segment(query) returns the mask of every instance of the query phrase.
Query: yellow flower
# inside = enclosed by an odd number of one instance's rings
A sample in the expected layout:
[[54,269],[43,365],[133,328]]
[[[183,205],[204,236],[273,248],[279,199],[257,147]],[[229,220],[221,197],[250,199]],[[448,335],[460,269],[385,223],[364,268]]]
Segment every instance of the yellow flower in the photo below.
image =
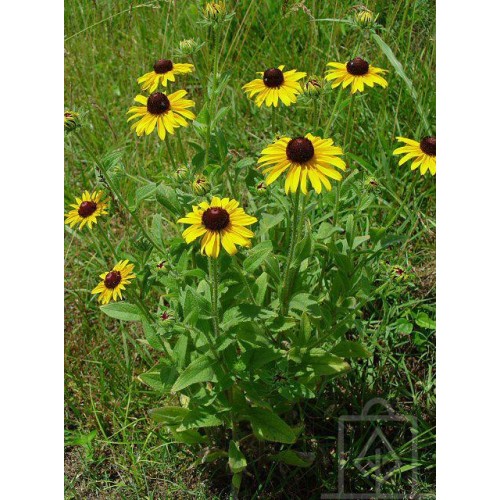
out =
[[369,25],[370,24],[374,21],[375,17],[372,11],[367,8],[367,7],[361,5],[356,7],[355,8],[356,12],[355,14],[355,18],[358,23],[363,26]]
[[345,170],[347,164],[337,155],[343,155],[342,148],[333,145],[333,140],[316,137],[308,133],[305,137],[297,137],[292,139],[288,137],[282,137],[271,145],[263,150],[258,162],[263,169],[263,173],[267,175],[266,181],[268,185],[275,181],[282,173],[286,172],[285,191],[295,193],[300,183],[301,191],[307,195],[307,178],[311,183],[316,193],[322,192],[322,184],[329,192],[332,188],[329,178],[339,181],[343,178],[334,167]]
[[65,223],[70,225],[70,227],[80,224],[79,229],[81,229],[87,224],[90,230],[92,228],[92,224],[96,224],[99,216],[108,214],[107,210],[108,204],[107,200],[101,200],[104,191],[98,191],[91,194],[87,191],[85,191],[80,198],[76,197],[76,204],[69,205],[74,209],[68,212],[65,216],[66,218]]
[[215,259],[219,256],[221,244],[228,254],[233,255],[237,253],[236,245],[247,247],[251,246],[250,238],[254,236],[254,232],[243,226],[247,226],[258,222],[255,217],[247,215],[243,209],[239,207],[239,203],[234,199],[214,197],[210,204],[204,202],[192,207],[193,211],[177,221],[181,223],[192,225],[181,234],[187,243],[190,243],[199,237],[203,236],[201,243],[201,253]]
[[298,81],[306,76],[306,72],[300,72],[293,70],[283,72],[284,66],[282,65],[277,68],[272,68],[268,69],[264,72],[258,72],[262,77],[251,81],[243,86],[243,89],[251,99],[256,94],[255,102],[259,108],[264,102],[268,107],[272,106],[277,107],[279,99],[287,106],[297,101],[297,95],[303,92],[301,86]]
[[158,87],[160,83],[166,88],[168,81],[175,82],[175,74],[186,74],[192,72],[194,69],[194,65],[187,63],[174,63],[172,60],[160,59],[153,65],[153,71],[147,73],[136,80],[140,84],[143,91],[154,92]]
[[327,74],[324,78],[328,81],[333,80],[331,88],[335,88],[342,84],[344,89],[351,84],[351,95],[358,91],[363,93],[365,84],[372,88],[376,83],[386,89],[388,85],[387,81],[380,75],[387,71],[383,69],[374,67],[360,57],[357,57],[346,63],[331,62],[326,65],[335,69],[327,70]]
[[420,172],[423,176],[428,170],[432,176],[436,174],[436,137],[426,136],[420,142],[407,138],[401,137],[397,137],[397,140],[406,144],[406,146],[397,148],[393,153],[395,155],[406,153],[400,160],[398,164],[402,165],[412,158],[416,158],[412,161],[411,170],[414,170],[420,167]]
[[118,298],[122,299],[122,290],[125,290],[125,285],[130,285],[130,280],[137,276],[132,272],[135,264],[129,264],[129,260],[122,260],[117,263],[111,271],[100,274],[101,282],[92,290],[92,294],[99,294],[98,301],[104,304],[108,304],[112,298],[115,302]]
[[226,12],[226,8],[225,3],[221,2],[220,3],[214,2],[209,2],[205,5],[204,12],[204,16],[208,19],[214,18],[218,18],[224,16]]
[[151,134],[157,126],[160,139],[164,140],[167,132],[174,135],[174,129],[182,126],[186,127],[189,125],[185,118],[193,120],[195,116],[188,108],[194,106],[194,101],[182,98],[188,93],[184,90],[179,90],[167,96],[164,92],[157,92],[152,94],[147,98],[141,95],[135,96],[135,101],[139,102],[142,106],[132,106],[127,113],[133,113],[127,121],[140,117],[140,119],[131,126],[132,130],[135,130],[138,136],[147,135]]

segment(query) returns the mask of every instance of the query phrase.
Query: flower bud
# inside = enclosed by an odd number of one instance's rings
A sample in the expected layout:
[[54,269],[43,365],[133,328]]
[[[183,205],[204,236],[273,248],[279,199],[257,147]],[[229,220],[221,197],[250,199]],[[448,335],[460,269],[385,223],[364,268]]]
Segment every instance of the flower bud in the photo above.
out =
[[180,41],[179,45],[180,47],[180,51],[182,55],[190,55],[196,52],[198,48],[198,44],[195,40],[191,38],[192,39],[187,39]]
[[192,184],[193,191],[198,195],[200,196],[205,194],[209,192],[210,190],[210,184],[204,175],[197,175],[195,179]]
[[79,118],[79,114],[73,111],[67,110],[64,113],[64,128],[66,132],[71,132],[73,131],[80,126]]
[[173,175],[176,180],[180,181],[186,178],[187,175],[189,170],[188,169],[186,166],[183,165],[179,167],[174,171]]
[[304,91],[306,94],[313,95],[318,93],[322,88],[322,83],[320,79],[316,77],[310,77],[303,85]]
[[256,188],[259,194],[262,194],[266,192],[267,190],[267,184],[264,182],[266,181],[261,181],[261,182],[257,184]]

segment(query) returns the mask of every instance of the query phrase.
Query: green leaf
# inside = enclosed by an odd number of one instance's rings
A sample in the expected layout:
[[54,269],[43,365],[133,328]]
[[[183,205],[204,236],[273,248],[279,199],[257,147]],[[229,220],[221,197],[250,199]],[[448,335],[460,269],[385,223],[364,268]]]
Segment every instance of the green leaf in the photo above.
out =
[[284,218],[284,212],[279,212],[276,214],[262,214],[260,221],[260,227],[263,232],[267,232],[273,227],[280,223]]
[[213,358],[203,355],[196,359],[184,370],[176,381],[172,388],[173,393],[179,391],[195,383],[210,381],[213,381],[215,376],[213,366],[216,362]]
[[155,327],[150,324],[148,320],[143,320],[142,323],[145,337],[150,346],[155,349],[163,351],[163,344],[157,332]]
[[180,424],[183,420],[191,411],[187,408],[176,406],[168,406],[162,408],[154,409],[150,411],[151,417],[157,422],[165,423],[171,425]]
[[335,355],[328,353],[321,349],[314,348],[309,351],[305,352],[302,360],[302,364],[305,368],[307,372],[311,372],[315,376],[338,374],[350,370],[350,365],[341,358]]
[[175,442],[185,444],[191,445],[200,444],[207,442],[208,440],[207,436],[203,436],[196,430],[192,429],[180,432],[170,429],[170,432],[175,441]]
[[272,252],[273,248],[271,240],[267,240],[261,243],[260,243],[248,251],[248,256],[243,263],[243,267],[246,271],[250,273],[256,270],[266,259],[268,255]]
[[273,461],[284,463],[290,465],[299,467],[306,468],[311,466],[315,459],[315,454],[311,453],[297,452],[293,450],[285,450],[270,456],[269,455],[268,460]]
[[209,408],[198,408],[191,410],[188,416],[184,419],[182,424],[175,430],[179,432],[191,429],[197,429],[203,427],[215,427],[223,424],[223,421],[215,414],[220,411],[213,406]]
[[331,351],[331,353],[343,358],[367,358],[371,357],[372,353],[362,344],[358,342],[350,341],[342,341],[334,347]]
[[163,206],[170,212],[178,216],[182,213],[182,208],[178,200],[177,194],[173,188],[169,186],[159,185],[156,190],[156,198],[159,203]]
[[177,376],[177,371],[174,367],[161,363],[138,376],[138,379],[156,391],[166,392],[171,388]]
[[247,322],[254,322],[258,320],[264,320],[273,318],[278,315],[272,311],[253,304],[241,304],[228,310],[224,313],[222,326],[221,327],[226,330],[233,326]]
[[429,130],[429,126],[426,115],[423,111],[418,100],[418,96],[412,82],[405,72],[402,65],[396,57],[392,50],[377,33],[372,32],[371,35],[382,51],[388,59],[390,63],[394,68],[396,72],[405,83],[413,100],[415,101],[417,109],[427,129]]
[[427,313],[423,312],[419,312],[416,317],[415,320],[416,324],[422,328],[431,329],[433,330],[436,329],[436,325],[435,321],[430,318]]
[[246,459],[244,455],[241,451],[238,445],[231,439],[229,447],[229,460],[228,460],[230,468],[233,473],[238,473],[243,471],[246,467],[247,463]]
[[128,208],[132,210],[138,209],[140,202],[153,195],[158,187],[153,183],[149,184],[145,185],[138,188],[135,193],[135,202],[133,206]]
[[296,435],[290,426],[277,415],[269,411],[259,408],[254,407],[249,409],[248,414],[249,419],[254,435],[259,439],[289,444],[293,444],[296,440]]
[[104,305],[100,307],[103,312],[110,317],[124,321],[140,321],[143,319],[143,315],[139,307],[134,304],[122,301],[123,302],[115,302]]

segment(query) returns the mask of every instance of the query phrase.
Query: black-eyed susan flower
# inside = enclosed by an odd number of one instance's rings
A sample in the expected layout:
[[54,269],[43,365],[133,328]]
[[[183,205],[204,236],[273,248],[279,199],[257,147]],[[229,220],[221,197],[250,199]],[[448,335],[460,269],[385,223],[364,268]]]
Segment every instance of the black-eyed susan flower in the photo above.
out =
[[297,101],[297,97],[302,91],[299,80],[305,77],[307,73],[294,70],[283,72],[284,66],[282,65],[277,68],[270,68],[263,72],[258,72],[262,77],[251,81],[243,86],[243,90],[247,93],[250,98],[256,95],[255,101],[259,108],[265,101],[267,107],[273,106],[277,107],[280,100],[287,106]]
[[96,191],[91,194],[89,191],[85,191],[80,198],[76,196],[76,204],[69,205],[73,208],[65,216],[66,218],[65,223],[70,225],[72,227],[79,223],[79,229],[82,229],[86,225],[88,225],[89,229],[92,229],[92,224],[97,224],[97,218],[103,215],[107,215],[108,201],[102,199],[103,195],[103,191]]
[[161,59],[156,61],[153,67],[153,71],[147,73],[137,79],[137,82],[141,85],[141,89],[144,91],[154,92],[161,83],[165,88],[168,81],[175,82],[175,75],[191,73],[194,69],[194,65],[187,63],[175,63],[171,60],[167,59]]
[[187,244],[202,236],[201,247],[201,253],[215,259],[219,256],[221,244],[230,256],[238,252],[236,246],[251,247],[250,239],[254,236],[253,232],[245,227],[258,222],[255,217],[247,215],[235,199],[213,197],[211,203],[204,202],[192,207],[193,211],[177,221],[180,223],[191,224],[182,234]]
[[307,194],[307,180],[309,179],[316,193],[320,193],[323,185],[329,192],[332,188],[329,178],[339,181],[343,178],[334,167],[345,170],[347,164],[337,156],[343,154],[342,148],[333,145],[333,140],[316,137],[308,133],[305,137],[298,137],[294,138],[282,137],[271,145],[263,150],[258,162],[263,169],[263,173],[267,175],[266,180],[267,186],[275,181],[281,174],[286,172],[285,191],[295,193],[300,185],[302,193]]
[[372,88],[376,83],[384,88],[388,86],[387,81],[380,75],[386,73],[386,70],[374,67],[360,57],[357,57],[346,63],[331,62],[326,65],[334,68],[327,71],[325,78],[328,81],[333,80],[330,88],[335,88],[342,84],[342,88],[345,88],[351,84],[351,94],[364,91],[364,84]]
[[425,136],[420,142],[404,137],[397,137],[397,140],[406,144],[407,145],[397,148],[393,153],[394,155],[405,154],[399,161],[400,166],[407,162],[410,159],[414,158],[411,165],[411,170],[414,170],[420,167],[420,172],[423,176],[428,170],[432,176],[436,174],[436,137],[430,136]]
[[115,265],[111,271],[101,274],[100,277],[102,281],[92,290],[92,294],[99,294],[98,301],[103,304],[109,303],[111,299],[116,301],[118,298],[122,299],[122,290],[125,290],[126,286],[130,284],[130,280],[137,276],[132,272],[135,264],[130,264],[128,260],[122,260]]
[[181,126],[188,127],[187,119],[193,120],[195,116],[188,108],[194,106],[194,101],[182,98],[188,93],[184,90],[179,90],[167,96],[164,92],[156,92],[147,97],[140,95],[135,96],[135,101],[139,102],[141,106],[132,106],[127,113],[132,113],[127,121],[140,117],[140,119],[131,126],[132,130],[135,130],[138,136],[147,135],[151,134],[157,126],[159,138],[164,140],[167,132],[174,135],[174,129]]
[[210,190],[210,184],[206,177],[202,175],[197,175],[194,180],[192,184],[193,191],[198,195],[202,195],[208,193]]
[[76,129],[79,125],[79,114],[75,112],[70,110],[66,110],[64,113],[64,128],[66,132],[70,132]]

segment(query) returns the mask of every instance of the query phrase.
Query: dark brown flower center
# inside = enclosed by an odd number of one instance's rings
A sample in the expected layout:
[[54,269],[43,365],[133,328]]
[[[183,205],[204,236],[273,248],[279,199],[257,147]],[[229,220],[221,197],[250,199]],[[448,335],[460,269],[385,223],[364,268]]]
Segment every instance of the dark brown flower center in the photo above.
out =
[[121,281],[122,277],[119,271],[111,271],[105,276],[104,281],[104,285],[109,289],[113,289],[117,287]]
[[82,217],[88,217],[93,214],[96,210],[97,209],[97,205],[95,202],[91,201],[83,201],[80,205],[78,210],[78,214]]
[[428,136],[426,136],[421,140],[420,145],[420,149],[426,154],[432,156],[436,156],[436,137]]
[[210,230],[217,231],[224,229],[229,224],[230,220],[229,213],[224,209],[220,207],[211,207],[205,211],[202,216],[202,221],[205,227]]
[[160,92],[156,92],[149,97],[147,101],[147,108],[148,112],[155,115],[159,115],[164,113],[170,109],[170,104],[169,100],[166,95]]
[[347,63],[346,66],[347,71],[352,75],[357,76],[365,75],[369,69],[369,63],[361,58],[357,57]]
[[266,86],[270,88],[274,88],[278,87],[282,85],[284,81],[284,77],[283,73],[280,69],[276,68],[270,68],[272,69],[267,69],[264,73],[263,77],[263,81]]
[[291,140],[288,144],[286,150],[286,154],[289,160],[293,162],[300,163],[305,163],[311,159],[314,155],[314,147],[311,141],[304,137],[299,137]]
[[164,74],[173,69],[173,63],[171,60],[159,59],[154,65],[154,69],[155,73],[160,74]]

